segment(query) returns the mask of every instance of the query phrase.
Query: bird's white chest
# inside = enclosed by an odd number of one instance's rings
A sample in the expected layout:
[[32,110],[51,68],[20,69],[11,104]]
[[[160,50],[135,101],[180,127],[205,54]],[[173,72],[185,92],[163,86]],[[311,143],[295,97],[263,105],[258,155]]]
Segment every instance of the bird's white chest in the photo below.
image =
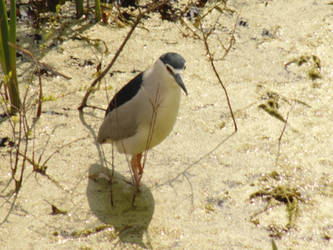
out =
[[[146,101],[145,108],[145,115],[140,118],[139,125],[139,129],[144,130],[147,135],[148,140],[151,140],[149,144],[149,148],[153,147],[158,144],[168,136],[172,129],[176,121],[178,113],[180,101],[180,88],[177,86],[171,87],[167,86],[154,85],[152,88],[148,89],[143,88],[142,92],[145,97]],[[147,132],[147,127],[149,129]]]

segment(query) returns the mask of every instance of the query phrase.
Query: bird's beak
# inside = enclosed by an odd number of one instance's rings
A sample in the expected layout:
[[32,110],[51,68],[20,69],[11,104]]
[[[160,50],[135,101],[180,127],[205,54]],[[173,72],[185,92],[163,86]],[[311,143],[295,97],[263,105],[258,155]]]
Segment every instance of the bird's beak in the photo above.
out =
[[188,95],[188,93],[184,83],[182,79],[180,74],[178,73],[174,73],[173,75],[175,80],[180,87],[182,88],[186,95]]

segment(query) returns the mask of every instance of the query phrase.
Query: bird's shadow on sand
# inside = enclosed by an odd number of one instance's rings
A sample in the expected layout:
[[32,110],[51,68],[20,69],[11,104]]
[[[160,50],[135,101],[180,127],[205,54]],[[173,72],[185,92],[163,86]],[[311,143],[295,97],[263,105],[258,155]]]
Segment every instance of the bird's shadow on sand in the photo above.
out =
[[[148,237],[148,243],[143,243],[143,235],[148,235],[147,230],[153,215],[154,209],[154,199],[150,190],[144,185],[140,186],[140,191],[137,195],[135,202],[135,207],[132,206],[132,200],[134,189],[131,185],[125,182],[125,177],[115,171],[114,173],[112,186],[113,206],[111,204],[111,190],[109,181],[105,178],[89,178],[87,189],[87,196],[89,205],[91,210],[97,217],[102,222],[113,226],[119,234],[118,233],[119,241],[137,244],[145,248],[150,245]],[[112,171],[98,164],[92,164],[89,169],[89,176],[105,175],[110,176]]]

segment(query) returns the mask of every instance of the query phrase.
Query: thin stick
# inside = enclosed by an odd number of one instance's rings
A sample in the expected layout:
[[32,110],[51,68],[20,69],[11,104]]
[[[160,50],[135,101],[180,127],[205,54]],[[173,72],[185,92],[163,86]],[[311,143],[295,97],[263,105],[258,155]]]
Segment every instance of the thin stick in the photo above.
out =
[[146,10],[138,15],[136,20],[127,35],[118,49],[110,63],[91,84],[86,93],[79,107],[78,108],[79,111],[81,111],[87,106],[87,102],[88,98],[93,91],[96,85],[106,74],[111,68],[120,54],[129,39],[137,26],[143,17],[147,14],[156,9],[167,2],[167,0],[165,0],[159,3],[153,3],[151,7],[150,7]]
[[278,141],[278,149],[276,159],[275,165],[277,166],[279,157],[280,155],[281,141],[283,136],[286,129],[289,116],[290,110],[287,114],[285,122],[279,138]]
[[225,52],[221,59],[219,60],[223,60],[229,52],[231,50],[232,46],[235,42],[235,32],[237,25],[239,17],[239,15],[237,15],[236,20],[234,24],[233,30],[232,30],[230,39],[228,45],[228,47],[225,47],[219,38],[218,36],[218,40],[219,40],[221,46],[222,46],[225,51]]
[[[203,37],[203,39],[207,54],[208,54],[210,63],[213,70],[218,80],[224,91],[227,101],[228,106],[230,111],[231,116],[234,124],[235,132],[238,130],[236,122],[234,116],[230,101],[227,91],[216,69],[214,61],[214,58],[210,50],[208,42],[208,38],[210,34],[211,34],[213,29],[211,29],[206,35],[203,29],[201,22],[200,24],[200,29],[202,33]],[[233,39],[231,39],[230,42],[233,42]],[[226,55],[225,53],[224,58]]]
[[96,106],[90,105],[86,105],[86,107],[89,107],[93,109],[97,109],[105,112],[106,110],[106,109]]

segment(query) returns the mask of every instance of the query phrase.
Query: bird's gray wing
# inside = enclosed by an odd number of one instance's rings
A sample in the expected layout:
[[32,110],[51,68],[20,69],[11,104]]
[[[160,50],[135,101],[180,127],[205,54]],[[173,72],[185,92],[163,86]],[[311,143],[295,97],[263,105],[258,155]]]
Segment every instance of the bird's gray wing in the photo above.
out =
[[97,140],[100,144],[109,141],[116,141],[124,139],[132,136],[136,134],[137,128],[137,122],[135,114],[130,114],[122,105],[121,107],[111,111],[106,116],[99,130]]
[[105,118],[103,123],[100,128],[97,140],[100,144],[108,140],[117,141],[125,138],[133,136],[136,132],[137,128],[136,119],[136,104],[135,97],[140,89],[143,81],[144,72],[142,72],[139,74],[129,82],[114,96],[109,105],[106,111]]

